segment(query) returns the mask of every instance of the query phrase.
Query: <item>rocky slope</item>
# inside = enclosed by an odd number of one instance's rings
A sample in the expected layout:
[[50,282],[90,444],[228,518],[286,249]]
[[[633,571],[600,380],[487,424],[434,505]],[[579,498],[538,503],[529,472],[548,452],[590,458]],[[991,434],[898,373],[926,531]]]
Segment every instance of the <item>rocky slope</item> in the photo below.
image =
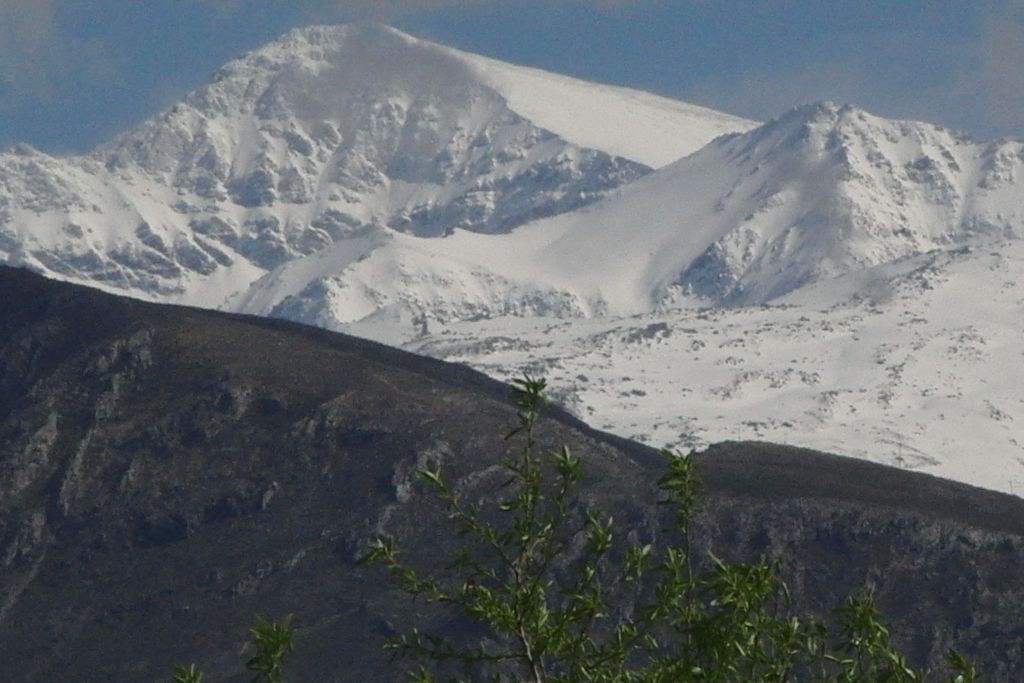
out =
[[[401,680],[376,646],[395,624],[439,616],[384,588],[380,571],[353,563],[361,542],[383,529],[425,561],[436,560],[451,542],[438,509],[412,482],[415,467],[442,463],[452,480],[487,497],[496,461],[515,446],[502,438],[514,420],[505,387],[467,369],[292,323],[138,302],[0,267],[0,591],[0,644],[8,681],[166,680],[171,663],[196,660],[214,681],[241,681],[238,651],[254,613],[294,614],[298,632],[295,680]],[[701,545],[733,560],[769,552],[780,557],[801,604],[819,610],[855,589],[874,584],[892,625],[918,661],[934,661],[953,643],[977,660],[988,680],[1018,680],[1023,673],[1019,620],[1024,594],[1017,570],[1024,559],[1024,502],[1010,497],[916,474],[808,451],[750,443],[717,446],[698,458],[707,493],[698,526]],[[584,499],[604,506],[641,539],[662,534],[653,484],[661,469],[652,450],[599,433],[556,411],[540,427],[545,444],[567,443],[586,459]]]

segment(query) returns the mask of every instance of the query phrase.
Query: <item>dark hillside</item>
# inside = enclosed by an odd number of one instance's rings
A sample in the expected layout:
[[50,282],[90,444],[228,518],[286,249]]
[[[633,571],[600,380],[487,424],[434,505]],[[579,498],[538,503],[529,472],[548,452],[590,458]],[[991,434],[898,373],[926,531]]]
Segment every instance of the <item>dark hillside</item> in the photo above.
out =
[[[379,649],[380,638],[414,611],[429,613],[388,588],[380,570],[354,564],[361,542],[383,530],[429,562],[449,540],[435,504],[413,484],[416,467],[441,462],[453,482],[486,495],[497,474],[493,466],[514,445],[502,439],[516,420],[504,386],[466,368],[411,355],[381,345],[284,322],[148,304],[44,279],[24,271],[0,267],[0,664],[4,681],[166,681],[172,664],[196,660],[211,681],[243,680],[239,652],[254,614],[293,614],[300,633],[292,670],[294,681],[402,680]],[[985,680],[1023,680],[1024,502],[1012,497],[835,456],[764,444],[729,442],[699,457],[707,492],[699,532],[703,541],[731,560],[771,553],[782,557],[789,581],[805,605],[820,610],[863,585],[875,585],[890,622],[919,659],[935,660],[955,643],[990,673]],[[643,537],[659,533],[653,483],[659,473],[659,458],[645,447],[590,430],[565,414],[553,414],[541,427],[545,442],[568,444],[585,458],[585,497],[598,501]]]

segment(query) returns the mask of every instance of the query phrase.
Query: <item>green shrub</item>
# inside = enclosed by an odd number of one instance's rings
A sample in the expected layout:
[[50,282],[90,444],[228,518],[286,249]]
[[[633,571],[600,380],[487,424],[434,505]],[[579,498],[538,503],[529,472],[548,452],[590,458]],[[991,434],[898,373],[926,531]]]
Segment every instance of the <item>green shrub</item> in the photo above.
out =
[[[893,645],[869,594],[856,595],[836,610],[832,629],[816,618],[788,614],[788,594],[771,561],[732,565],[710,555],[710,571],[695,574],[687,542],[689,522],[698,498],[699,481],[689,458],[665,452],[667,472],[658,482],[676,516],[672,525],[680,544],[661,548],[621,542],[609,517],[598,510],[582,509],[573,497],[581,477],[581,462],[565,447],[540,455],[534,429],[546,400],[544,379],[517,379],[520,426],[512,433],[523,440],[517,456],[504,465],[509,475],[497,510],[486,510],[459,498],[439,469],[420,471],[420,477],[441,501],[463,544],[451,559],[452,577],[427,576],[405,563],[391,538],[379,537],[368,546],[362,561],[386,566],[396,584],[412,596],[444,605],[481,626],[487,637],[467,644],[413,629],[387,641],[386,649],[421,661],[411,678],[424,683],[456,670],[467,678],[446,676],[444,680],[530,681],[534,683],[674,682],[739,683],[811,680],[826,683],[911,683],[927,680],[925,672],[913,670]],[[950,651],[948,682],[969,683],[976,678],[973,669],[957,652]]]
[[[290,617],[280,622],[272,622],[261,616],[257,616],[254,625],[250,628],[251,644],[255,654],[246,663],[248,670],[255,673],[252,683],[283,683],[283,672],[285,656],[293,650],[294,630],[290,624]],[[180,666],[175,667],[171,683],[202,683],[204,676],[193,664],[188,667]]]

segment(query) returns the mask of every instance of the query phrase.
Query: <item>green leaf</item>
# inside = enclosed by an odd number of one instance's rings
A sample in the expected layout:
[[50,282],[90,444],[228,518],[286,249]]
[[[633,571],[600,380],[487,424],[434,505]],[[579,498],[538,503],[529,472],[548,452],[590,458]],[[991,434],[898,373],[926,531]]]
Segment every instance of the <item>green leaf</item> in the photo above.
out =
[[172,683],[202,683],[203,679],[203,674],[197,670],[195,664],[191,664],[189,667],[179,666],[175,666],[173,674]]

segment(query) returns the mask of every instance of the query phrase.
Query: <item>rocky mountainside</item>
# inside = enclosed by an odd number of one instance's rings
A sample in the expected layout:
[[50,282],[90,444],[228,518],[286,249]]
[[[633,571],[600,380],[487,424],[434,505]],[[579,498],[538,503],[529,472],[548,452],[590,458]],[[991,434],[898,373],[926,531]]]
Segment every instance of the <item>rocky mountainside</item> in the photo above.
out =
[[[411,619],[438,620],[439,614],[383,587],[381,571],[354,564],[361,542],[384,530],[417,557],[436,562],[452,542],[439,509],[412,483],[415,468],[440,463],[458,484],[487,498],[496,462],[516,445],[502,439],[515,419],[505,387],[471,370],[293,323],[145,303],[42,278],[22,270],[0,268],[0,574],[0,642],[6,681],[79,680],[160,681],[173,663],[197,660],[212,681],[241,681],[239,649],[254,614],[294,614],[298,635],[293,671],[296,680],[402,680],[378,648],[381,637]],[[707,488],[697,528],[700,544],[731,560],[776,554],[802,607],[822,610],[853,590],[873,584],[891,625],[918,662],[936,662],[953,643],[977,661],[987,680],[1018,680],[1024,674],[1019,617],[1024,601],[1018,570],[1024,560],[1024,501],[1011,497],[892,468],[797,449],[753,443],[731,443],[712,448],[697,460]],[[654,482],[662,469],[648,448],[597,432],[557,410],[540,425],[544,444],[568,443],[585,461],[583,500],[602,505],[641,539],[663,534]]]

